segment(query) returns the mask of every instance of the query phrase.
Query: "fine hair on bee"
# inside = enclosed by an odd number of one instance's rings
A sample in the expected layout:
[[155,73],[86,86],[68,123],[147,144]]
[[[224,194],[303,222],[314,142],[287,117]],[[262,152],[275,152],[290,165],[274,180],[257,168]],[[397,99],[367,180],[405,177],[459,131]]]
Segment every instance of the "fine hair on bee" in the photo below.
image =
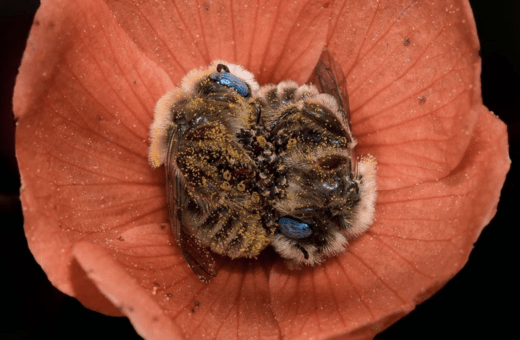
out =
[[373,223],[376,195],[375,177],[376,161],[370,156],[357,159],[354,153],[355,141],[351,132],[347,96],[337,79],[344,79],[329,52],[325,49],[310,80],[314,83],[301,86],[291,81],[260,87],[251,73],[240,66],[222,61],[215,61],[208,68],[192,70],[183,79],[180,86],[167,93],[158,101],[151,130],[150,162],[155,168],[165,164],[168,211],[174,235],[188,264],[200,279],[207,282],[218,272],[212,253],[238,258],[253,258],[270,245],[286,260],[290,268],[320,264],[326,258],[344,252],[348,240],[363,233]]

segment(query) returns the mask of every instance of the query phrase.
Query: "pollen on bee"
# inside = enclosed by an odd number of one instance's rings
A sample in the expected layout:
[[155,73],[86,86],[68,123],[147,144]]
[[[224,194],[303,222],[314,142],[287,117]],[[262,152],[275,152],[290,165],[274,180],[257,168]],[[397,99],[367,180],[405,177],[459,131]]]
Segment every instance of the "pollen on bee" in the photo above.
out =
[[290,139],[289,139],[287,147],[288,150],[292,150],[296,148],[297,142],[297,140],[293,138],[292,138]]
[[267,144],[267,140],[262,136],[258,136],[256,139],[256,140],[258,144],[261,148],[265,148],[266,144]]
[[[321,71],[327,86],[302,85],[290,81],[259,87],[252,74],[239,66],[215,60],[208,68],[192,70],[183,79],[180,87],[171,91],[157,103],[153,125],[150,130],[151,142],[149,153],[150,164],[155,167],[166,164],[168,204],[172,226],[184,256],[194,260],[190,265],[196,274],[206,283],[210,278],[200,274],[201,269],[213,277],[215,262],[208,251],[233,258],[256,257],[270,243],[278,253],[291,263],[312,265],[321,263],[324,258],[338,254],[346,248],[346,239],[364,231],[372,223],[375,198],[375,160],[364,158],[358,163],[346,161],[355,143],[348,122],[348,112],[343,112],[342,98],[327,87],[337,90],[338,84],[330,75],[331,67]],[[280,219],[288,215],[295,221],[312,229],[312,236],[293,238],[280,232]],[[200,247],[195,249],[187,240],[186,234],[191,234]],[[324,246],[318,241],[318,236],[327,241]],[[356,189],[345,192],[349,185]],[[184,213],[174,214],[181,208]],[[316,65],[317,76],[321,73]]]
[[227,169],[225,172],[224,170],[223,177],[224,179],[228,181],[231,179],[231,174]]

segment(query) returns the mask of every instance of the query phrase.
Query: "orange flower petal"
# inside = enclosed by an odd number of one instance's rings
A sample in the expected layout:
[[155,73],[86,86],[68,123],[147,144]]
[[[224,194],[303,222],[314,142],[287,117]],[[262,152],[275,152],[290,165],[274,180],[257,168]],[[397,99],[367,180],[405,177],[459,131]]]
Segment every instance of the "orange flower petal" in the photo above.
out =
[[129,317],[138,332],[145,338],[151,339],[180,338],[182,333],[177,325],[165,314],[161,307],[128,272],[123,269],[118,261],[113,258],[109,251],[91,242],[81,241],[74,245],[72,253],[85,273],[110,300],[115,305],[117,305],[119,310]]
[[[482,107],[480,97],[478,44],[469,6],[457,0],[445,4],[380,2],[372,4],[345,2],[269,3],[264,6],[251,3],[195,4],[181,3],[153,4],[113,0],[74,3],[56,0],[42,5],[30,36],[15,91],[14,109],[18,117],[17,152],[24,190],[22,195],[26,232],[31,250],[54,284],[90,308],[112,315],[122,314],[113,304],[139,303],[139,314],[128,315],[140,333],[152,339],[158,306],[179,325],[180,330],[169,320],[162,320],[160,329],[167,333],[211,337],[323,337],[348,333],[354,338],[368,338],[388,326],[442,286],[465,262],[472,244],[492,215],[508,167],[506,135],[503,126]],[[263,84],[289,78],[305,83],[325,43],[346,71],[354,134],[358,138],[360,154],[374,154],[379,162],[377,222],[367,234],[352,242],[349,252],[313,269],[288,273],[279,263],[272,272],[267,256],[256,261],[223,260],[223,268],[208,286],[198,281],[184,261],[167,225],[163,171],[152,171],[147,163],[148,131],[155,102],[189,70],[218,58],[238,62],[252,70]]]
[[[192,286],[191,290],[184,295],[186,285],[182,287],[172,287],[174,294],[177,298],[185,296],[195,296],[196,300],[190,301],[192,307],[181,312],[170,313],[183,328],[187,337],[200,338],[233,339],[254,339],[258,338],[273,339],[280,339],[278,323],[275,319],[270,308],[270,296],[267,270],[263,268],[264,262],[253,260],[248,261],[242,260],[235,260],[231,264],[220,270],[217,277],[212,279],[211,283],[207,285],[199,283]],[[194,276],[190,274],[190,279]]]
[[347,252],[319,267],[298,272],[289,272],[280,264],[271,272],[270,281],[274,313],[282,328],[282,334],[290,338],[318,336],[322,338],[333,335],[354,334],[369,339],[407,313],[443,286],[466,263],[471,247],[482,229],[494,215],[500,192],[509,164],[507,156],[507,137],[504,124],[483,108],[472,140],[458,167],[447,176],[418,186],[379,192],[376,217],[377,221],[366,234],[352,241]]
[[378,187],[383,190],[402,187],[445,176],[459,163],[470,141],[482,102],[480,90],[480,59],[478,55],[479,46],[471,10],[466,1],[453,0],[444,2],[409,1],[345,2],[334,7],[335,25],[329,31],[328,45],[345,70],[351,110],[353,132],[359,143],[358,152],[362,154],[372,153],[378,161]]
[[238,3],[230,1],[208,2],[167,2],[160,6],[155,3],[127,0],[121,1],[105,0],[115,15],[118,22],[143,51],[166,70],[174,83],[178,83],[189,70],[207,64],[216,59],[239,63],[255,74],[260,84],[277,83],[288,78],[303,84],[308,79],[325,43],[327,25],[329,21],[331,6],[328,0],[312,1],[268,1],[260,3],[253,1],[242,1]]
[[[50,4],[44,3],[36,17],[15,89],[14,110],[19,120],[16,134],[17,154],[23,185],[22,200],[24,208],[25,227],[30,249],[53,283],[61,290],[72,296],[85,297],[92,293],[80,291],[89,287],[82,278],[73,275],[70,254],[73,243],[86,238],[92,240],[117,237],[118,229],[127,226],[166,221],[163,175],[158,171],[154,172],[147,163],[148,131],[156,99],[172,86],[166,74],[142,54],[117,25],[103,3],[87,2],[79,4],[54,1]],[[82,302],[91,308],[110,314],[120,314],[108,301],[85,298]]]
[[[100,1],[72,5],[65,1],[55,1],[51,4],[44,2],[36,17],[15,89],[14,109],[19,119],[17,133],[17,151],[24,189],[22,196],[29,246],[51,281],[61,290],[77,298],[90,308],[111,315],[121,315],[113,301],[129,301],[132,290],[125,290],[114,296],[113,286],[102,286],[100,282],[110,281],[109,270],[98,271],[95,276],[86,274],[81,267],[94,267],[85,246],[74,246],[79,242],[89,241],[105,248],[130,275],[136,279],[172,317],[181,322],[184,333],[203,332],[222,335],[231,330],[238,335],[258,335],[278,338],[278,328],[270,310],[267,275],[262,263],[233,261],[233,268],[224,268],[211,285],[207,286],[199,282],[188,267],[172,239],[170,230],[160,224],[167,221],[163,173],[151,169],[147,163],[148,131],[155,101],[173,86],[168,75],[159,68],[155,61],[162,62],[154,53],[146,54],[128,35],[114,19],[108,7]],[[277,16],[270,6],[275,25],[261,25],[268,31],[256,33],[264,42],[263,52],[253,50],[251,62],[261,61],[264,55],[279,56],[278,61],[256,66],[263,69],[281,66],[285,72],[297,74],[301,82],[308,77],[315,59],[319,56],[325,37],[324,33],[315,29],[326,24],[328,9],[310,2],[303,10],[293,4],[280,6],[286,11]],[[288,53],[280,42],[287,40],[306,41],[312,48],[301,48],[299,54]],[[287,22],[281,19],[298,9],[301,14],[290,22],[298,35],[292,40],[286,32]],[[139,331],[145,335],[148,318],[131,318]],[[189,305],[197,298],[200,303],[199,313],[191,315]],[[163,66],[168,70],[172,79],[179,79],[183,74],[173,74],[166,61]],[[204,306],[217,306],[217,314]],[[280,77],[285,76],[279,70],[271,72]],[[310,44],[320,37],[322,42],[315,45]],[[111,300],[106,299],[101,293],[109,295]],[[81,265],[72,259],[76,256]]]
[[278,263],[270,277],[274,312],[286,337],[323,337],[348,334],[356,338],[369,339],[407,313],[445,284],[466,262],[473,243],[482,229],[494,215],[499,193],[509,167],[507,152],[507,134],[503,124],[482,106],[480,94],[478,43],[471,12],[466,2],[455,1],[441,6],[424,2],[402,3],[386,1],[373,3],[359,2],[335,3],[328,38],[329,50],[346,71],[353,131],[358,140],[358,153],[375,155],[378,162],[378,200],[376,208],[376,221],[366,234],[352,241],[348,252],[318,268],[308,269],[300,273],[288,272]]
[[[222,267],[217,277],[212,279],[210,284],[202,283],[193,273],[181,255],[168,225],[164,224],[152,224],[126,228],[116,238],[108,238],[96,241],[97,244],[109,249],[120,267],[124,268],[129,275],[138,281],[142,289],[160,305],[166,315],[170,316],[179,326],[184,336],[197,336],[231,338],[235,335],[239,338],[260,336],[278,338],[278,326],[269,307],[268,277],[262,261],[231,261],[232,266]],[[136,329],[151,332],[156,325],[149,322],[149,318],[133,319],[127,311],[123,310],[130,318]],[[118,301],[125,301],[131,298],[132,290],[121,290],[109,293]],[[111,281],[110,271],[107,271],[96,280]]]

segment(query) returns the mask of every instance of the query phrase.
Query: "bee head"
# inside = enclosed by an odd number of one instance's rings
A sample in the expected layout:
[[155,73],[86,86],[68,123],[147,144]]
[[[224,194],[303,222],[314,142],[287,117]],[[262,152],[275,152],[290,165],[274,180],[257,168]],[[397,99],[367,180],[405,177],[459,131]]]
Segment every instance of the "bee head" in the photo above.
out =
[[[279,220],[277,230],[271,238],[271,244],[280,255],[297,266],[304,264],[313,266],[322,262],[324,258],[336,255],[344,250],[347,243],[346,237],[340,232],[339,228],[334,228],[330,222],[322,221],[323,225],[328,225],[328,228],[323,228],[312,220],[301,219],[291,216],[284,216]],[[321,215],[318,212],[317,216]]]
[[255,79],[253,74],[239,65],[230,63],[220,60],[216,60],[210,64],[207,68],[201,69],[195,69],[189,72],[183,79],[181,83],[181,87],[185,94],[196,94],[201,83],[208,79],[213,83],[221,85],[234,90],[244,97],[248,97],[254,94],[259,88],[259,86]]
[[[332,181],[324,181],[314,185],[314,190],[303,190],[302,186],[297,189],[301,194],[298,199],[282,201],[276,205],[276,212],[284,214],[278,220],[276,232],[271,236],[271,243],[275,250],[293,266],[312,265],[320,264],[325,258],[334,256],[344,251],[347,245],[347,240],[362,234],[373,223],[376,195],[375,184],[376,162],[371,156],[360,160],[354,178],[345,178],[331,185]],[[323,197],[334,198],[329,200],[323,199]]]
[[223,64],[218,64],[216,72],[215,72],[210,75],[210,79],[217,83],[221,85],[226,86],[235,90],[243,97],[250,97],[251,93],[251,90],[247,82],[246,82],[237,76],[231,73],[227,65]]

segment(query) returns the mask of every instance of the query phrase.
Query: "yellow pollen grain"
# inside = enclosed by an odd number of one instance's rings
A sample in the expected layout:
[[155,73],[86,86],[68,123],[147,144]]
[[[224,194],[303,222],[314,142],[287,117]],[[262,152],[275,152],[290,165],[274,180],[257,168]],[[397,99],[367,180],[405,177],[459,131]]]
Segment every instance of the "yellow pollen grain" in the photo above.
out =
[[156,140],[154,140],[150,149],[150,160],[154,168],[155,167],[156,168],[160,166],[161,165],[161,161],[160,160],[161,154],[159,144]]
[[231,179],[231,174],[227,169],[225,172],[224,170],[223,177],[224,179],[228,181]]
[[287,149],[291,150],[296,148],[297,143],[296,139],[292,138],[288,141]]
[[264,148],[267,143],[266,139],[264,139],[266,138],[262,136],[258,136],[256,140],[260,147],[263,148]]

